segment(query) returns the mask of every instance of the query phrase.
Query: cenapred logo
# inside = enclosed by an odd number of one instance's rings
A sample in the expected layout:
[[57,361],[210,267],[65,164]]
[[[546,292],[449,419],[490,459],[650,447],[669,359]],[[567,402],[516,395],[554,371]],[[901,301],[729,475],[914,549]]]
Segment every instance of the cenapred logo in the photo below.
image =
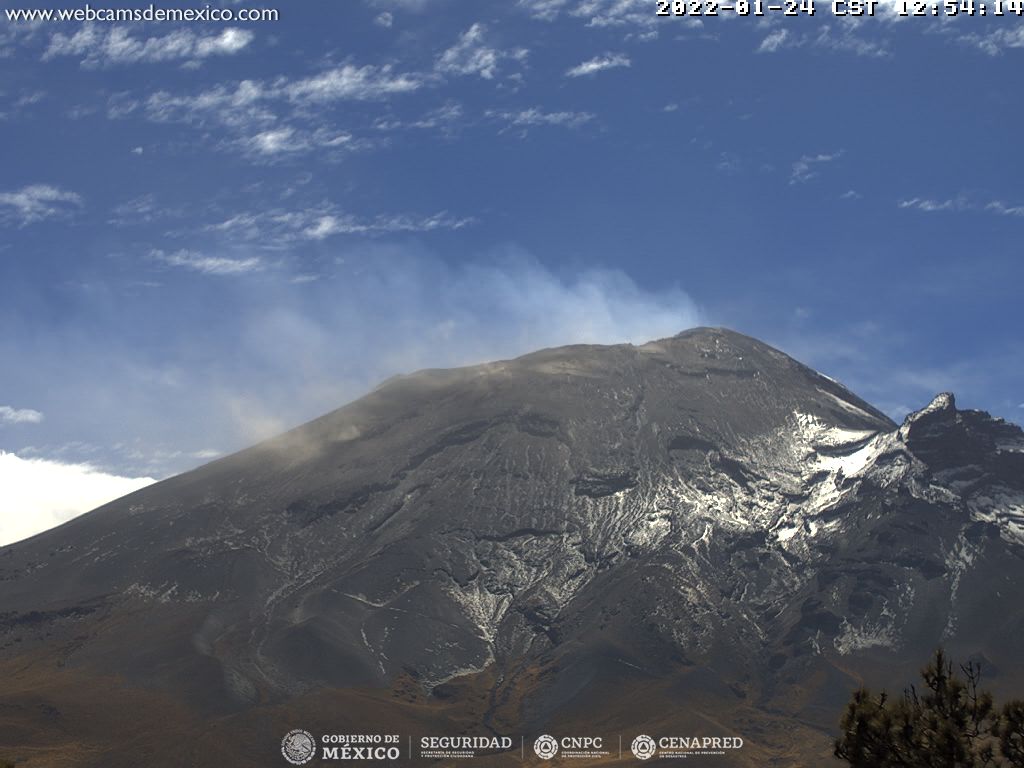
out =
[[642,760],[647,760],[655,755],[657,748],[656,741],[651,737],[643,734],[636,737],[631,744],[631,751],[636,758]]
[[657,756],[661,758],[686,758],[696,756],[709,757],[726,755],[729,750],[741,750],[744,745],[743,738],[736,736],[663,736],[655,738],[642,733],[633,740],[630,747],[634,756],[642,761]]
[[547,735],[541,735],[534,743],[534,750],[537,756],[545,760],[554,758],[557,754],[559,749],[557,740],[553,736]]
[[312,760],[316,752],[316,742],[311,733],[301,729],[294,729],[286,734],[282,741],[281,752],[285,759],[292,765],[303,765]]

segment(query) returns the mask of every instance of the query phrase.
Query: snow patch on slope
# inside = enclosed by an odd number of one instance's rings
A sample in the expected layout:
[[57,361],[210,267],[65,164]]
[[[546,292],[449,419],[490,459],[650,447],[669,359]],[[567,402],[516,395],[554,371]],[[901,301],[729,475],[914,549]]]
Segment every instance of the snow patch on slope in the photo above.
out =
[[972,515],[972,519],[997,524],[1003,540],[1024,546],[1024,493],[1015,490],[1002,485],[992,486],[988,493],[978,493],[967,500],[967,505]]
[[819,387],[816,387],[817,391],[827,397],[841,408],[850,413],[862,417],[875,418],[871,413],[841,398],[830,392]]
[[901,588],[894,607],[886,600],[876,618],[865,618],[858,626],[844,618],[840,631],[833,641],[834,646],[841,655],[876,647],[895,649],[899,647],[906,618],[914,601],[914,591],[912,585],[904,584]]

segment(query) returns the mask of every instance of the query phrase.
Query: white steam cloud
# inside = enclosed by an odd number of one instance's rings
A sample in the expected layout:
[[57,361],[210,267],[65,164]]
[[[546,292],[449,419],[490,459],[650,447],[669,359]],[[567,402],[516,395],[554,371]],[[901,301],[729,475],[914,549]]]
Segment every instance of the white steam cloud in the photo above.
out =
[[154,482],[151,478],[128,478],[105,473],[85,464],[68,464],[38,459],[24,459],[14,454],[0,451],[0,546],[19,541],[58,525],[88,511]]
[[[669,287],[657,291],[645,290],[619,270],[593,269],[562,276],[522,253],[513,252],[485,262],[449,265],[436,258],[376,254],[373,263],[352,282],[330,279],[292,284],[247,319],[242,343],[247,355],[269,367],[258,376],[264,387],[262,393],[231,384],[228,410],[240,416],[238,425],[247,440],[266,437],[281,428],[340,405],[392,375],[430,367],[451,367],[513,357],[542,348],[577,343],[641,343],[675,334],[700,323],[700,311],[681,289]],[[301,416],[294,408],[300,403],[306,409]],[[207,441],[226,442],[213,435]]]
[[[47,419],[31,428],[37,457],[88,463],[120,477],[164,477],[195,466],[199,449],[211,445],[232,451],[343,405],[369,391],[387,377],[424,368],[457,366],[517,356],[540,348],[577,343],[639,343],[676,334],[703,321],[698,309],[686,293],[675,286],[643,287],[622,272],[598,268],[560,272],[511,248],[478,261],[453,264],[421,249],[374,244],[318,264],[278,265],[225,279],[194,272],[174,272],[189,281],[186,288],[158,285],[133,298],[102,295],[96,301],[115,301],[147,343],[143,348],[129,339],[108,313],[85,305],[65,327],[39,338],[29,327],[0,336],[0,359],[19,359],[23,364],[9,373],[10,397],[33,398]],[[0,505],[11,510],[8,491],[0,483]],[[188,289],[191,310],[181,314],[182,290]],[[82,443],[88,451],[47,449]],[[49,383],[41,400],[38,381]],[[158,319],[179,318],[173,325]]]

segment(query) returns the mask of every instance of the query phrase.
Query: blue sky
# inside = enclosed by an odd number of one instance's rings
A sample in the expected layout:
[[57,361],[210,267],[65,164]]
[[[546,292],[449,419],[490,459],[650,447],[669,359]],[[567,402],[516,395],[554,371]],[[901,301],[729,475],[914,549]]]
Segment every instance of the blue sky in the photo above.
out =
[[1024,413],[1024,348],[1020,317],[1024,209],[1020,133],[1024,110],[1018,78],[1024,59],[1024,21],[1017,16],[899,18],[884,4],[874,18],[839,19],[820,1],[814,18],[657,18],[648,0],[526,0],[475,4],[450,0],[351,0],[282,4],[278,22],[166,24],[9,23],[0,28],[0,449],[19,460],[75,465],[122,477],[164,477],[341,405],[395,372],[474,362],[569,342],[643,341],[699,324],[725,325],[762,338],[843,382],[896,417],[950,388],[963,404],[1019,421]]

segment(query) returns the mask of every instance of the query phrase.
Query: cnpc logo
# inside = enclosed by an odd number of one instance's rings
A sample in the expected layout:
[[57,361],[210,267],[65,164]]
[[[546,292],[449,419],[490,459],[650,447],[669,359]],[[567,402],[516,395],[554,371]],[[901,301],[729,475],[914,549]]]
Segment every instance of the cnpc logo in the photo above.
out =
[[534,753],[542,759],[548,760],[557,756],[560,751],[577,752],[599,750],[603,748],[603,737],[564,737],[559,740],[550,735],[542,735],[534,742]]
[[535,740],[534,745],[534,752],[540,758],[545,760],[554,758],[558,752],[558,745],[557,741],[553,736],[547,735],[542,735]]

